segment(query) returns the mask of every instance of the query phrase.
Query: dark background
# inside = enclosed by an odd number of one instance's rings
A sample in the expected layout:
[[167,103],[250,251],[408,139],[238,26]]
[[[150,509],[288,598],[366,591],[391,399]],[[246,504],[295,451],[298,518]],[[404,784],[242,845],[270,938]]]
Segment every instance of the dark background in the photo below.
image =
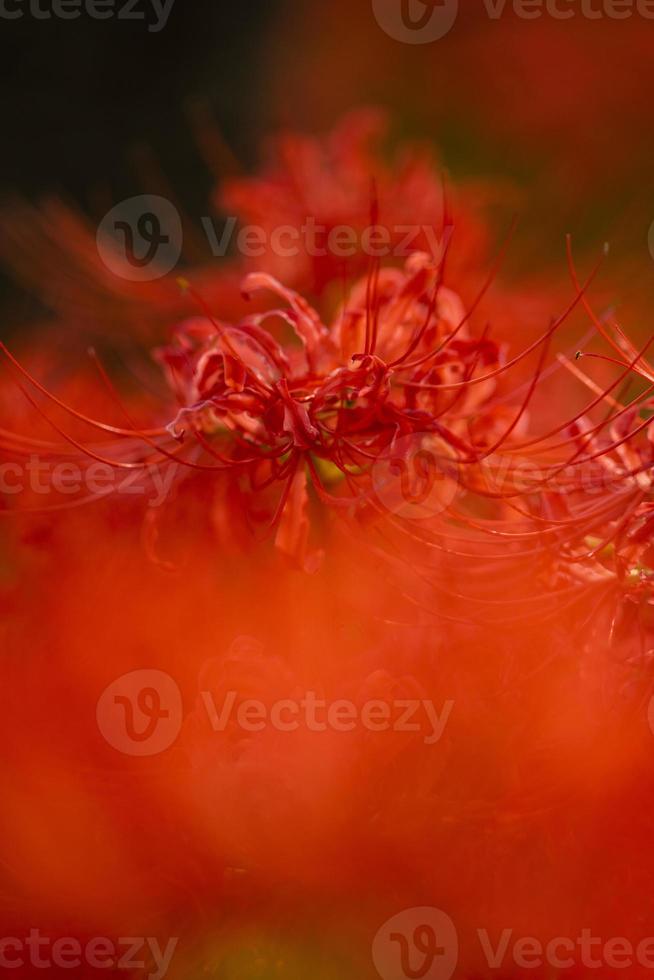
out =
[[[191,215],[205,214],[215,180],[201,159],[189,120],[189,106],[199,98],[243,167],[253,164],[266,123],[263,102],[266,38],[279,6],[278,0],[250,0],[246,3],[217,0],[176,0],[164,30],[148,32],[148,21],[94,20],[83,11],[76,20],[38,20],[31,16],[26,0],[22,19],[0,20],[0,114],[3,137],[0,158],[0,211],[17,198],[36,203],[53,194],[96,219],[116,202],[149,189],[137,162],[145,157],[161,170]],[[24,330],[44,312],[38,297],[17,286],[12,270],[0,266],[0,308],[5,335]],[[139,0],[137,9],[156,22],[146,0]],[[8,0],[8,9],[16,8],[16,0]],[[40,0],[46,10],[51,0]],[[117,0],[117,10],[126,0]]]
[[228,141],[242,157],[251,157],[261,128],[260,77],[265,61],[260,50],[279,3],[274,0],[250,0],[233,4],[222,0],[176,0],[166,27],[158,33],[149,32],[145,21],[93,20],[84,13],[76,20],[37,21],[27,13],[21,20],[0,20],[0,71],[3,83],[0,98],[3,138],[0,165],[0,186],[4,194],[19,191],[32,197],[54,191],[78,198],[82,204],[97,182],[119,183],[130,179],[129,157],[136,144],[149,144],[167,171],[194,177],[193,186],[204,179],[183,113],[186,102],[200,94],[209,102]]
[[[565,233],[594,253],[610,238],[615,256],[629,268],[615,292],[616,304],[654,286],[654,265],[646,241],[654,215],[654,131],[650,121],[654,96],[654,20],[630,19],[519,20],[511,16],[509,0],[501,20],[490,20],[481,0],[461,0],[457,24],[448,36],[431,45],[411,46],[389,39],[374,20],[371,0],[175,0],[168,23],[160,33],[149,32],[145,21],[94,20],[84,13],[77,20],[36,21],[23,0],[24,18],[0,21],[0,108],[3,138],[0,160],[0,203],[18,194],[34,202],[51,193],[65,198],[96,219],[112,204],[148,189],[138,164],[147,155],[164,174],[190,215],[206,214],[215,179],[203,163],[188,118],[188,106],[200,97],[239,164],[248,171],[261,156],[261,138],[285,123],[315,132],[326,131],[350,107],[368,104],[388,106],[397,136],[425,136],[439,151],[453,178],[487,175],[517,184],[524,243],[514,250],[514,262],[531,271],[547,261],[563,267]],[[14,288],[0,270],[0,301]],[[150,10],[148,0],[139,0],[138,10]]]

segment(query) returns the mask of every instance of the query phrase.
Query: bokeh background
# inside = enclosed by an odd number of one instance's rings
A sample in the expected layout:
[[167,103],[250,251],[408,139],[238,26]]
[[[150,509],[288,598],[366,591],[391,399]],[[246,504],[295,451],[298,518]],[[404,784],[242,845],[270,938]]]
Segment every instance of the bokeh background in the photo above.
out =
[[518,18],[508,3],[500,19],[491,19],[482,0],[464,0],[452,31],[434,44],[400,44],[381,31],[368,1],[254,0],[246,5],[224,2],[176,0],[165,29],[149,34],[144,23],[113,20],[38,21],[29,16],[0,22],[3,140],[0,186],[3,196],[59,194],[72,199],[91,215],[103,214],[103,204],[142,190],[144,172],[154,159],[194,217],[205,213],[213,182],[192,139],[190,122],[199,100],[216,121],[236,164],[248,171],[261,156],[262,139],[282,126],[323,132],[353,105],[384,105],[392,111],[397,136],[416,136],[434,143],[453,178],[480,175],[509,180],[516,191],[524,244],[514,258],[525,266],[563,257],[563,236],[570,231],[583,246],[611,239],[615,269],[626,252],[641,261],[621,290],[632,293],[651,272],[646,238],[654,214],[653,133],[647,122],[653,87],[654,24],[635,13],[630,19],[586,18],[580,14],[569,20]]
[[[603,728],[599,701],[572,655],[560,673],[529,676],[528,694],[501,717],[481,714],[501,637],[452,662],[438,682],[447,693],[456,681],[469,710],[449,784],[456,791],[436,831],[441,864],[434,863],[432,845],[397,785],[421,785],[425,769],[419,756],[413,769],[364,755],[364,769],[324,774],[324,796],[305,790],[303,807],[286,812],[279,786],[287,761],[274,755],[262,785],[255,760],[234,779],[230,803],[176,779],[176,767],[148,770],[109,759],[88,711],[106,682],[155,656],[193,692],[198,665],[241,632],[273,632],[275,656],[312,650],[309,676],[329,665],[336,685],[357,669],[363,634],[384,665],[411,664],[413,643],[401,650],[356,608],[343,614],[335,596],[358,591],[335,567],[332,582],[299,579],[244,559],[218,564],[207,536],[192,556],[192,572],[172,582],[146,566],[139,547],[141,520],[113,506],[99,517],[14,532],[1,568],[6,610],[20,610],[0,638],[12,659],[2,714],[7,730],[20,734],[9,754],[10,797],[5,838],[18,840],[7,862],[21,866],[24,907],[14,902],[12,913],[66,928],[56,915],[81,908],[92,928],[120,929],[146,911],[156,930],[169,921],[198,939],[197,959],[179,959],[179,976],[200,976],[224,945],[231,976],[343,976],[369,975],[369,924],[381,922],[388,911],[445,897],[462,916],[503,928],[509,907],[516,928],[573,929],[592,906],[607,937],[651,921],[651,887],[640,857],[650,838],[649,740],[632,747],[615,729]],[[494,230],[499,242],[512,212],[520,221],[492,308],[502,324],[501,290],[514,283],[511,342],[520,347],[522,325],[530,337],[570,300],[564,236],[571,233],[584,271],[611,241],[611,250],[593,294],[599,309],[615,308],[633,337],[650,333],[654,265],[647,238],[654,215],[654,131],[650,124],[654,79],[654,20],[520,19],[508,10],[495,22],[480,0],[462,0],[454,29],[433,45],[402,45],[379,28],[369,0],[176,0],[166,28],[154,35],[141,22],[0,20],[1,119],[0,190],[6,209],[57,195],[88,216],[92,227],[114,202],[146,190],[154,174],[168,183],[194,224],[216,204],[216,178],[203,157],[197,129],[212,119],[225,177],[256,171],[271,134],[285,128],[324,133],[352,108],[377,105],[388,110],[395,137],[425,141],[436,150],[452,184],[489,180],[503,201]],[[51,311],[29,274],[18,278],[4,238],[0,338],[13,337],[18,348]],[[65,373],[70,342],[47,330],[46,371]],[[535,658],[574,642],[553,632],[516,647],[516,664],[527,648]],[[382,829],[370,834],[358,787],[371,788],[375,805],[388,807]],[[551,740],[531,757],[522,736],[538,713]],[[505,808],[474,808],[480,771]],[[264,975],[238,958],[258,943],[271,967]],[[212,902],[236,912],[216,939]],[[231,854],[262,869],[251,887]],[[580,314],[562,340],[565,347],[589,327]],[[370,893],[367,921],[358,905],[357,888]],[[377,589],[370,573],[360,603]],[[586,714],[596,740],[587,750]],[[534,799],[514,792],[533,783]],[[242,807],[240,778],[251,793]],[[309,859],[295,845],[308,839]]]

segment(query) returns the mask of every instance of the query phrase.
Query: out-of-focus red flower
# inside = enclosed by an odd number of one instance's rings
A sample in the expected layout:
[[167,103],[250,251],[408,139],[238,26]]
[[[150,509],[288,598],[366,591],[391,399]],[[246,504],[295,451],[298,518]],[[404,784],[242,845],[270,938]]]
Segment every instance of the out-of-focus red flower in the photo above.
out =
[[[381,256],[399,266],[415,251],[441,252],[453,236],[450,260],[454,273],[477,271],[488,249],[490,231],[480,212],[483,206],[506,198],[499,187],[475,185],[459,188],[454,202],[431,148],[411,146],[387,163],[380,144],[388,129],[387,113],[369,109],[354,112],[328,136],[321,138],[288,133],[277,138],[275,154],[263,173],[250,177],[229,177],[216,172],[215,209],[226,216],[236,248],[219,258],[210,258],[213,245],[200,220],[183,216],[194,247],[182,254],[183,270],[213,309],[227,319],[239,318],[245,311],[239,285],[245,273],[267,271],[291,287],[316,297],[328,293],[334,306],[369,266],[371,255]],[[142,282],[127,281],[106,265],[98,251],[95,228],[89,219],[59,200],[48,199],[38,208],[19,201],[0,213],[0,256],[20,286],[29,290],[56,319],[53,330],[111,340],[115,346],[128,347],[138,338],[149,340],[166,336],[176,323],[193,311],[188,299],[178,288],[174,276]],[[252,254],[238,252],[239,230],[256,229],[257,247]],[[370,217],[373,197],[378,201],[377,217]]]
[[[463,173],[496,169],[506,177],[528,174],[534,214],[539,215],[541,236],[553,221],[557,236],[569,230],[571,213],[595,232],[598,213],[615,215],[636,200],[647,215],[652,136],[641,123],[650,100],[651,19],[643,16],[635,3],[615,17],[609,3],[568,4],[562,17],[553,16],[545,4],[523,17],[519,5],[458,4],[457,17],[449,33],[432,43],[410,44],[388,35],[377,21],[372,3],[353,4],[337,0],[328,6],[317,2],[285,5],[283,25],[277,30],[270,60],[272,85],[269,105],[273,120],[281,115],[288,126],[298,128],[309,123],[325,127],[361,100],[380,100],[408,127],[414,125],[430,132]],[[642,238],[651,216],[638,232]],[[558,254],[548,249],[548,261]]]
[[[252,264],[302,292],[315,295],[365,274],[370,254],[391,257],[398,266],[411,251],[435,254],[447,244],[447,237],[453,234],[455,245],[449,258],[455,280],[463,270],[477,270],[488,253],[490,229],[482,217],[482,205],[503,197],[497,186],[456,187],[456,202],[448,203],[447,194],[452,194],[432,149],[425,145],[406,146],[388,162],[381,149],[389,131],[387,113],[370,109],[351,112],[327,137],[318,139],[289,132],[276,139],[271,160],[261,174],[245,178],[231,178],[217,191],[217,203],[224,213],[238,215],[243,223],[263,230],[268,247]],[[332,244],[339,229],[347,236],[346,258]],[[288,230],[297,234],[299,249],[288,249]],[[371,221],[371,185],[374,180],[377,210]],[[280,229],[287,237],[278,240]]]
[[[250,273],[245,291],[271,291],[279,308],[230,317],[198,288],[205,311],[183,323],[158,355],[168,384],[148,393],[142,362],[126,364],[115,384],[99,356],[91,374],[57,368],[59,353],[46,341],[38,352],[3,349],[1,460],[72,460],[81,472],[99,463],[140,487],[153,471],[180,468],[158,509],[117,491],[91,505],[33,514],[36,495],[8,502],[0,552],[3,784],[3,914],[14,931],[35,920],[51,935],[182,935],[174,976],[241,966],[247,976],[292,965],[302,976],[331,931],[356,945],[360,977],[371,970],[367,947],[380,923],[399,908],[427,904],[449,909],[464,936],[515,924],[532,936],[576,934],[593,919],[609,938],[641,922],[653,868],[648,847],[652,784],[644,700],[651,689],[650,554],[650,392],[628,401],[621,387],[630,377],[647,388],[653,376],[644,356],[589,310],[597,342],[612,344],[611,378],[591,376],[590,359],[550,355],[559,329],[587,305],[590,282],[573,281],[563,306],[550,299],[550,321],[519,343],[526,322],[538,320],[539,303],[486,292],[484,269],[475,295],[461,267],[452,280],[448,249],[442,256],[414,253],[403,267],[374,264],[335,304],[326,291],[317,307],[266,272]],[[97,719],[98,704],[117,679],[141,670],[164,671],[179,689],[181,708],[174,742],[149,759],[108,741]],[[313,699],[362,711],[372,704],[421,706],[420,727],[323,729],[303,719],[293,732],[272,723],[252,732],[231,714],[222,728],[207,709],[234,695],[233,708],[253,698],[266,710]],[[449,475],[456,469],[455,494],[418,518],[382,503],[373,472],[384,461],[403,473],[407,436]],[[327,222],[347,180],[338,165],[325,179]],[[365,220],[361,148],[354,140],[354,195]],[[485,979],[493,973],[465,946],[460,970]],[[581,384],[581,406],[569,410],[571,395],[561,377]],[[577,882],[588,866],[602,871],[589,892]],[[257,538],[275,529],[277,549]],[[587,483],[576,480],[577,462],[586,466]],[[409,484],[409,505],[422,496]]]

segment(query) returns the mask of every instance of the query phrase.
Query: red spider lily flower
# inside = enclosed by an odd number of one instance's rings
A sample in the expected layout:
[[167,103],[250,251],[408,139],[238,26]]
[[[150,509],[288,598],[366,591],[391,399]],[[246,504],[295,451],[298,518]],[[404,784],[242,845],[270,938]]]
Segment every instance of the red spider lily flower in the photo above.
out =
[[[26,395],[43,418],[80,458],[113,467],[138,482],[157,468],[182,468],[219,486],[213,515],[217,527],[233,527],[232,515],[244,516],[252,527],[266,522],[275,529],[277,549],[302,567],[316,570],[321,552],[310,543],[312,499],[345,516],[385,512],[379,501],[379,467],[386,465],[400,487],[399,500],[430,492],[437,478],[480,495],[482,467],[524,431],[529,403],[541,375],[549,340],[583,295],[582,290],[542,337],[505,364],[499,347],[484,331],[478,339],[469,334],[469,319],[488,287],[489,279],[469,311],[443,281],[446,256],[435,262],[428,254],[414,253],[403,270],[373,266],[370,272],[352,291],[328,327],[304,298],[265,273],[250,274],[243,286],[247,295],[266,290],[282,298],[286,307],[248,316],[234,326],[214,318],[200,297],[205,314],[181,325],[171,345],[156,352],[179,408],[165,427],[156,423],[145,430],[135,424],[98,361],[101,377],[129,426],[108,425],[69,407],[61,398],[53,396],[5,350]],[[540,347],[538,367],[516,409],[508,409],[502,398],[493,400],[497,380]],[[116,441],[93,447],[71,433],[36,403],[24,384],[48,397],[49,404]],[[149,542],[156,540],[158,517],[148,515]],[[17,452],[17,439],[5,431],[5,450]],[[279,341],[280,324],[295,335],[294,342]],[[438,510],[446,510],[450,500],[437,496]],[[522,491],[500,493],[506,499]],[[54,455],[57,446],[41,447]]]
[[[380,150],[389,128],[387,114],[381,110],[365,109],[351,112],[328,136],[318,139],[289,132],[276,138],[270,164],[255,177],[229,178],[216,194],[220,211],[240,217],[241,223],[261,229],[268,245],[252,264],[302,292],[320,296],[346,276],[355,279],[364,274],[372,256],[383,256],[400,266],[409,253],[423,251],[436,258],[446,245],[456,216],[455,236],[458,246],[448,258],[455,279],[478,268],[487,254],[490,243],[489,227],[480,214],[490,200],[502,200],[506,195],[497,187],[458,186],[455,208],[449,205],[438,163],[428,146],[407,145],[389,165]],[[273,246],[280,229],[296,234],[299,247],[293,250]],[[375,179],[378,209],[371,217],[370,184]],[[346,236],[342,251],[334,246],[339,228]]]
[[[591,316],[612,349],[611,355],[579,352],[578,364],[598,362],[621,369],[604,391],[580,367],[574,372],[597,396],[594,400],[605,412],[597,424],[585,418],[582,425],[571,429],[571,446],[575,451],[565,462],[569,469],[585,467],[587,478],[582,488],[579,479],[570,495],[566,518],[576,522],[574,537],[561,542],[560,551],[574,578],[590,587],[602,597],[602,614],[594,631],[599,649],[620,649],[623,662],[640,667],[642,680],[650,685],[645,669],[654,643],[654,620],[652,616],[654,601],[654,524],[652,510],[652,471],[654,460],[652,417],[654,384],[654,370],[647,359],[652,343],[651,336],[641,349],[637,349],[617,324],[603,325],[588,308]],[[624,404],[625,396],[634,383],[639,390]]]
[[[463,494],[439,521],[410,521],[392,512],[387,523],[410,544],[397,551],[398,581],[406,594],[410,575],[423,574],[424,591],[412,595],[420,611],[407,623],[393,621],[400,605],[376,566],[332,566],[315,576],[291,574],[246,555],[247,585],[227,581],[235,570],[206,538],[193,544],[190,567],[173,582],[145,564],[131,537],[82,517],[71,520],[47,570],[57,574],[58,590],[43,598],[43,576],[30,578],[43,617],[29,624],[32,609],[20,609],[17,621],[38,652],[39,686],[32,685],[33,658],[11,662],[7,673],[18,696],[2,718],[11,747],[3,826],[15,843],[9,872],[52,931],[189,934],[211,937],[202,967],[213,968],[222,951],[222,920],[251,922],[264,904],[259,929],[312,903],[342,903],[343,892],[358,896],[369,935],[385,917],[377,906],[410,905],[417,875],[427,891],[457,908],[464,924],[496,926],[527,909],[532,933],[548,935],[557,870],[551,868],[551,823],[564,831],[566,863],[616,846],[600,817],[618,818],[610,803],[598,807],[590,834],[584,773],[631,788],[622,770],[635,762],[619,735],[601,738],[603,702],[588,696],[605,678],[589,650],[595,633],[569,611],[570,593],[583,604],[589,583],[571,573],[581,534],[610,530],[619,507],[647,539],[650,527],[620,477],[647,465],[646,428],[611,401],[625,376],[639,369],[648,351],[624,350],[615,387],[599,387],[577,418],[538,417],[526,426],[533,393],[544,384],[549,342],[572,308],[584,304],[587,285],[576,285],[569,306],[538,340],[511,357],[484,332],[474,337],[467,312],[429,256],[416,255],[400,270],[374,270],[356,286],[329,324],[298,294],[263,273],[246,279],[245,291],[268,290],[281,299],[278,309],[230,324],[207,313],[182,325],[170,345],[157,352],[177,404],[166,399],[150,429],[135,423],[151,407],[118,395],[101,367],[107,401],[123,418],[120,425],[96,421],[109,411],[94,400],[85,414],[68,407],[74,392],[48,395],[34,365],[8,359],[44,432],[56,425],[59,440],[44,447],[54,455],[66,449],[80,464],[104,461],[128,475],[170,465],[179,466],[178,497],[207,510],[216,486],[216,525],[224,530],[245,516],[248,531],[258,524],[276,526],[278,550],[313,571],[324,514],[377,511],[373,466],[414,436],[447,471],[455,464]],[[269,706],[313,692],[355,705],[429,700],[439,710],[455,696],[452,726],[435,746],[424,743],[425,731],[349,732],[247,732],[232,723],[215,732],[201,694],[211,693],[218,707],[231,690]],[[180,743],[148,766],[112,753],[94,727],[93,707],[114,678],[155,658],[183,686],[186,705]],[[592,464],[592,491],[609,470],[619,483],[595,496],[564,472],[580,452]],[[532,450],[538,468],[489,485],[489,469]],[[530,357],[537,365],[507,402],[502,383]],[[348,590],[373,596],[366,616],[341,610]],[[589,908],[573,893],[563,903],[565,915],[581,928]],[[511,887],[494,886],[494,921],[476,917],[489,904],[481,889],[499,878]],[[228,642],[256,619],[265,642]],[[638,871],[636,895],[626,896],[625,922],[636,913],[646,872]],[[602,445],[590,441],[609,406],[612,435]],[[516,871],[527,858],[539,866],[539,890]],[[26,449],[24,442],[2,431],[3,456]],[[444,608],[448,627],[437,629],[427,613]],[[437,589],[450,591],[468,587],[438,609]],[[609,854],[604,865],[615,884],[621,862]],[[338,616],[353,633],[346,641],[331,621]],[[424,551],[439,559],[407,567]],[[55,829],[57,848],[45,844],[48,824]],[[188,527],[177,517],[178,537],[190,538]],[[614,572],[598,554],[597,573]],[[536,623],[536,603],[548,606]],[[50,698],[71,709],[53,711]],[[72,848],[75,862],[60,860]]]
[[[426,900],[448,907],[464,932],[528,922],[528,933],[546,938],[588,927],[589,908],[611,936],[639,920],[650,885],[651,754],[620,726],[606,726],[606,708],[641,701],[651,689],[652,450],[649,345],[637,350],[608,320],[595,317],[572,264],[572,296],[540,336],[514,346],[523,306],[504,304],[500,329],[476,323],[486,285],[466,304],[449,255],[415,252],[402,266],[371,261],[334,312],[337,270],[288,263],[288,282],[273,277],[267,260],[242,283],[247,297],[273,298],[270,311],[239,298],[234,316],[196,274],[182,302],[195,311],[155,353],[163,397],[137,358],[123,367],[116,386],[95,353],[96,377],[79,376],[44,337],[37,352],[1,348],[6,374],[0,456],[16,464],[29,460],[71,464],[88,480],[99,469],[110,476],[106,494],[90,490],[54,503],[35,489],[3,499],[0,563],[0,639],[5,657],[0,739],[3,746],[3,867],[18,900],[0,894],[0,910],[14,933],[31,916],[53,935],[181,935],[179,959],[170,975],[288,969],[289,955],[300,976],[316,968],[300,947],[311,915],[355,940],[364,955],[358,977],[370,972],[369,940],[390,913]],[[289,151],[292,174],[311,173],[312,204],[329,226],[343,217],[346,197],[358,222],[367,222],[368,151],[347,126],[332,146],[302,142]],[[132,742],[113,743],[98,719],[101,707],[135,708],[126,693],[112,703],[116,681],[154,667],[179,688],[171,744],[141,758]],[[372,707],[422,706],[421,727],[366,727],[317,729],[303,717],[295,731],[247,729],[235,714],[248,700],[287,714],[311,696],[362,715]],[[584,310],[612,358],[549,358],[554,337],[575,310]],[[591,897],[560,885],[602,855],[600,884]],[[428,170],[404,184],[390,171],[379,179],[381,209],[414,182],[432,191]],[[157,508],[129,505],[130,491],[171,473]],[[304,210],[277,169],[254,189],[282,190],[296,219]],[[584,405],[571,411],[558,394],[561,377],[583,383]],[[492,975],[474,956],[461,962],[461,975]],[[206,700],[219,712],[233,694],[232,710],[217,727]],[[328,292],[316,304],[295,286]],[[641,392],[628,400],[623,386],[631,378]]]
[[[183,448],[166,450],[170,458],[248,479],[240,499],[245,510],[265,506],[266,490],[279,488],[272,520],[278,548],[306,568],[314,567],[319,557],[309,546],[309,490],[323,503],[342,511],[358,506],[371,495],[371,469],[376,459],[404,438],[429,439],[442,447],[443,469],[454,454],[474,455],[478,450],[469,440],[475,429],[466,420],[479,420],[494,389],[493,370],[499,363],[499,348],[485,337],[479,342],[468,335],[466,312],[457,296],[442,284],[442,264],[434,264],[427,255],[415,254],[403,270],[377,270],[355,289],[328,328],[301,296],[264,273],[248,276],[243,291],[271,290],[287,304],[283,308],[248,317],[233,327],[209,316],[187,322],[177,330],[173,344],[157,353],[181,408],[167,430]],[[297,343],[282,345],[266,328],[266,323],[280,320],[293,329]],[[493,431],[492,411],[485,424],[484,439]],[[440,387],[451,383],[455,396],[441,394]],[[183,453],[204,454],[203,464]],[[501,426],[501,413],[494,424],[496,432]]]

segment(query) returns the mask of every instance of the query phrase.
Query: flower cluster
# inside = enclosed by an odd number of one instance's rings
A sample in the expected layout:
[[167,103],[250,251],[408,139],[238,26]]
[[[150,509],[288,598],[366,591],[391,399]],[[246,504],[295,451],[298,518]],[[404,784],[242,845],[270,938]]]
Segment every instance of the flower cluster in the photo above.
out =
[[[526,855],[550,869],[551,847],[545,826],[554,812],[573,858],[579,843],[578,773],[590,763],[599,783],[635,762],[623,729],[601,741],[604,711],[640,703],[650,692],[654,634],[653,368],[647,359],[652,340],[634,345],[611,314],[597,315],[589,297],[600,263],[582,281],[568,246],[570,282],[564,303],[552,297],[547,319],[497,278],[510,241],[487,263],[485,225],[444,204],[432,165],[414,151],[397,167],[380,167],[369,146],[379,119],[369,115],[351,119],[326,141],[284,137],[279,160],[257,179],[235,181],[216,193],[247,220],[296,223],[310,210],[325,227],[374,223],[391,212],[435,227],[446,248],[434,255],[426,238],[403,263],[358,254],[351,263],[283,261],[266,254],[257,269],[235,261],[161,287],[147,330],[152,357],[145,363],[141,331],[134,356],[116,359],[111,337],[91,357],[93,371],[58,372],[58,346],[71,327],[62,301],[56,341],[46,330],[37,350],[2,343],[0,478],[15,480],[20,464],[71,465],[88,490],[51,500],[32,486],[25,496],[2,491],[0,564],[24,571],[45,614],[35,619],[16,582],[0,578],[0,600],[11,614],[1,634],[5,646],[26,630],[44,681],[27,710],[42,722],[21,728],[15,706],[0,721],[26,731],[11,767],[20,786],[7,799],[9,829],[22,827],[23,785],[47,758],[48,772],[65,773],[55,805],[41,807],[77,856],[72,875],[52,858],[44,906],[53,924],[85,895],[83,930],[102,927],[114,905],[114,922],[155,921],[230,946],[215,924],[229,908],[246,923],[273,880],[288,887],[289,908],[339,890],[362,896],[361,863],[371,892],[409,895],[418,877],[428,891],[473,904],[475,883],[456,863],[462,859],[495,883],[510,878]],[[88,732],[89,704],[155,659],[187,706],[174,749],[138,773]],[[430,709],[429,739],[402,725],[321,728],[305,720],[291,731],[242,726],[242,702],[293,712],[306,701],[351,708],[355,719],[394,718],[410,703]],[[28,895],[42,887],[40,817],[34,815],[16,844],[25,868],[14,872]],[[549,894],[541,908],[524,883],[492,897],[509,915],[532,903],[537,926],[548,926]],[[7,664],[8,689],[29,693],[34,659]],[[146,292],[103,310],[108,319],[125,307],[128,334],[147,302]],[[109,858],[100,887],[86,878],[99,839]],[[209,695],[213,707],[231,703],[235,713],[215,727],[206,712]],[[158,490],[155,507],[131,496],[150,482]],[[149,728],[167,711],[151,688]],[[95,493],[100,467],[120,479]],[[113,834],[118,823],[128,842],[119,861]],[[581,321],[585,338],[570,348],[569,327]],[[72,696],[65,719],[46,704]],[[638,896],[625,897],[624,918],[634,920]],[[569,897],[570,922],[582,914]],[[154,867],[159,905],[151,904]]]

